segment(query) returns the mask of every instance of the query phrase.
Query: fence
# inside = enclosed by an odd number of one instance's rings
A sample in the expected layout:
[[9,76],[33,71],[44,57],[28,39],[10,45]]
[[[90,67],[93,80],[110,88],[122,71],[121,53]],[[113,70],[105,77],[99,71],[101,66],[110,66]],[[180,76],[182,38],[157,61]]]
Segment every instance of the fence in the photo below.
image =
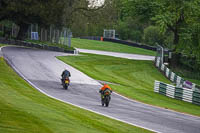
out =
[[100,41],[101,39],[101,37],[99,36],[87,36],[83,37],[80,37],[80,39],[87,39],[92,40],[96,40]]
[[156,92],[163,95],[173,98],[180,100],[181,100],[195,104],[200,105],[200,92],[196,91],[194,91],[191,89],[186,88],[176,87],[172,85],[166,84],[159,81],[155,81],[154,90],[154,92]]
[[145,45],[132,42],[130,42],[122,40],[107,38],[103,38],[104,41],[115,42],[113,43],[118,43],[130,46],[141,48],[149,50],[155,51],[158,49],[156,47]]
[[200,91],[200,86],[196,84],[189,81],[185,80],[181,77],[177,75],[168,68],[167,67],[167,66],[162,63],[161,58],[162,57],[156,57],[155,60],[155,65],[166,77],[174,83],[175,83],[177,87],[183,87],[191,89],[196,91]]
[[[26,39],[35,40],[46,41],[48,42],[60,44],[67,45],[70,47],[71,47],[71,42],[72,32],[67,28],[58,28],[54,26],[49,26],[48,28],[44,28],[37,25],[39,24],[30,24],[28,31],[26,35]],[[19,31],[19,27],[13,23],[12,22],[11,26],[6,26],[2,24],[0,26],[0,32],[4,33],[5,31],[6,38],[9,39],[16,38]]]
[[29,27],[28,34],[28,38],[31,39],[32,39],[31,36],[32,38],[31,34],[34,33],[38,33],[38,39],[41,41],[46,41],[50,42],[55,43],[66,45],[69,45],[67,46],[71,47],[71,43],[72,31],[71,33],[70,29],[66,28],[62,28],[60,29],[56,27],[52,26],[48,27],[49,28],[45,28],[38,26],[36,23],[35,25],[31,24]]
[[76,50],[71,49],[71,50],[66,49],[61,47],[55,46],[50,46],[44,43],[45,44],[40,44],[28,42],[19,40],[8,40],[0,37],[0,43],[14,45],[29,47],[34,48],[43,49],[52,51],[63,52],[69,53],[78,54],[78,51]]
[[[122,40],[109,38],[103,38],[103,41],[114,42],[114,43],[118,43],[130,46],[141,48],[149,50],[156,51],[157,49],[158,48],[146,45],[136,43],[132,42],[130,42]],[[80,39],[84,39],[95,40],[99,40],[100,42],[101,38],[100,36],[88,36],[86,37],[80,37]]]

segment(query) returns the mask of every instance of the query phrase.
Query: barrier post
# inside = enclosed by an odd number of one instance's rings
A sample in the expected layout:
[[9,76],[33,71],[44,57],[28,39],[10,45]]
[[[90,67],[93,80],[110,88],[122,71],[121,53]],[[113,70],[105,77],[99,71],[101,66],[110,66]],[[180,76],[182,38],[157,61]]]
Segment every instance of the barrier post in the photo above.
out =
[[101,41],[103,41],[103,37],[101,37]]

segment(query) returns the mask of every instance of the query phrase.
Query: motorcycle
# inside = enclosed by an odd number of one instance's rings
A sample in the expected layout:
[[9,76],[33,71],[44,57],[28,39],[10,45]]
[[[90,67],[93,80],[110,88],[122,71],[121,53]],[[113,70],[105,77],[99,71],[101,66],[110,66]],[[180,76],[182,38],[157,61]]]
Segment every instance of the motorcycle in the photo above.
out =
[[70,83],[70,80],[67,76],[65,79],[61,79],[62,84],[64,89],[66,89],[67,90]]
[[103,93],[101,96],[102,107],[103,105],[104,107],[104,103],[107,108],[109,105],[109,103],[111,99],[111,92],[108,90],[107,90],[104,92]]

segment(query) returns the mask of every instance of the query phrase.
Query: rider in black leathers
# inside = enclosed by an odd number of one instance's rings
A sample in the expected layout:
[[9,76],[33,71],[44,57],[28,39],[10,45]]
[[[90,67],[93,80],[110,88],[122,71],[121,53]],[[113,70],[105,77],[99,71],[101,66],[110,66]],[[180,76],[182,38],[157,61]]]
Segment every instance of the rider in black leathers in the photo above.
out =
[[62,79],[62,81],[67,77],[68,79],[71,75],[69,71],[65,69],[62,73],[61,75]]

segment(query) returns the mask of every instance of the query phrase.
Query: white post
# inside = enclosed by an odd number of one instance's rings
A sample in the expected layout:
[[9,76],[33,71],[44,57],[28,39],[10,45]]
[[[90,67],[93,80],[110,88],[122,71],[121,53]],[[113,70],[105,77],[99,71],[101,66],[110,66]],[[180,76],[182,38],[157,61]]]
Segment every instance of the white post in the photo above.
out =
[[61,44],[63,44],[62,38],[63,34],[62,30],[60,33],[60,39],[59,37],[60,43]]
[[64,45],[66,45],[66,29],[64,29]]
[[162,65],[163,63],[164,55],[164,51],[163,47],[161,47],[162,49]]
[[45,41],[48,41],[47,36],[47,30],[45,28]]
[[71,47],[71,34],[72,34],[69,30],[68,39],[68,46]]
[[38,32],[38,24],[36,24],[36,32]]
[[43,41],[43,34],[42,36],[43,32],[43,28],[41,28],[41,35],[39,36],[41,36],[40,40]]
[[161,49],[161,61],[160,59],[161,63],[162,64],[163,64],[164,52],[164,50],[162,46],[158,45]]
[[49,36],[50,42],[52,42],[51,39],[51,25],[50,27],[50,35],[49,33],[50,38]]
[[55,43],[55,36],[56,38],[55,28],[54,31],[53,43]]
[[12,36],[13,38],[14,30],[14,23],[12,23]]
[[57,36],[57,43],[59,43],[59,38],[60,34],[59,36],[60,32],[58,29]]
[[113,39],[115,39],[115,30],[113,30]]

